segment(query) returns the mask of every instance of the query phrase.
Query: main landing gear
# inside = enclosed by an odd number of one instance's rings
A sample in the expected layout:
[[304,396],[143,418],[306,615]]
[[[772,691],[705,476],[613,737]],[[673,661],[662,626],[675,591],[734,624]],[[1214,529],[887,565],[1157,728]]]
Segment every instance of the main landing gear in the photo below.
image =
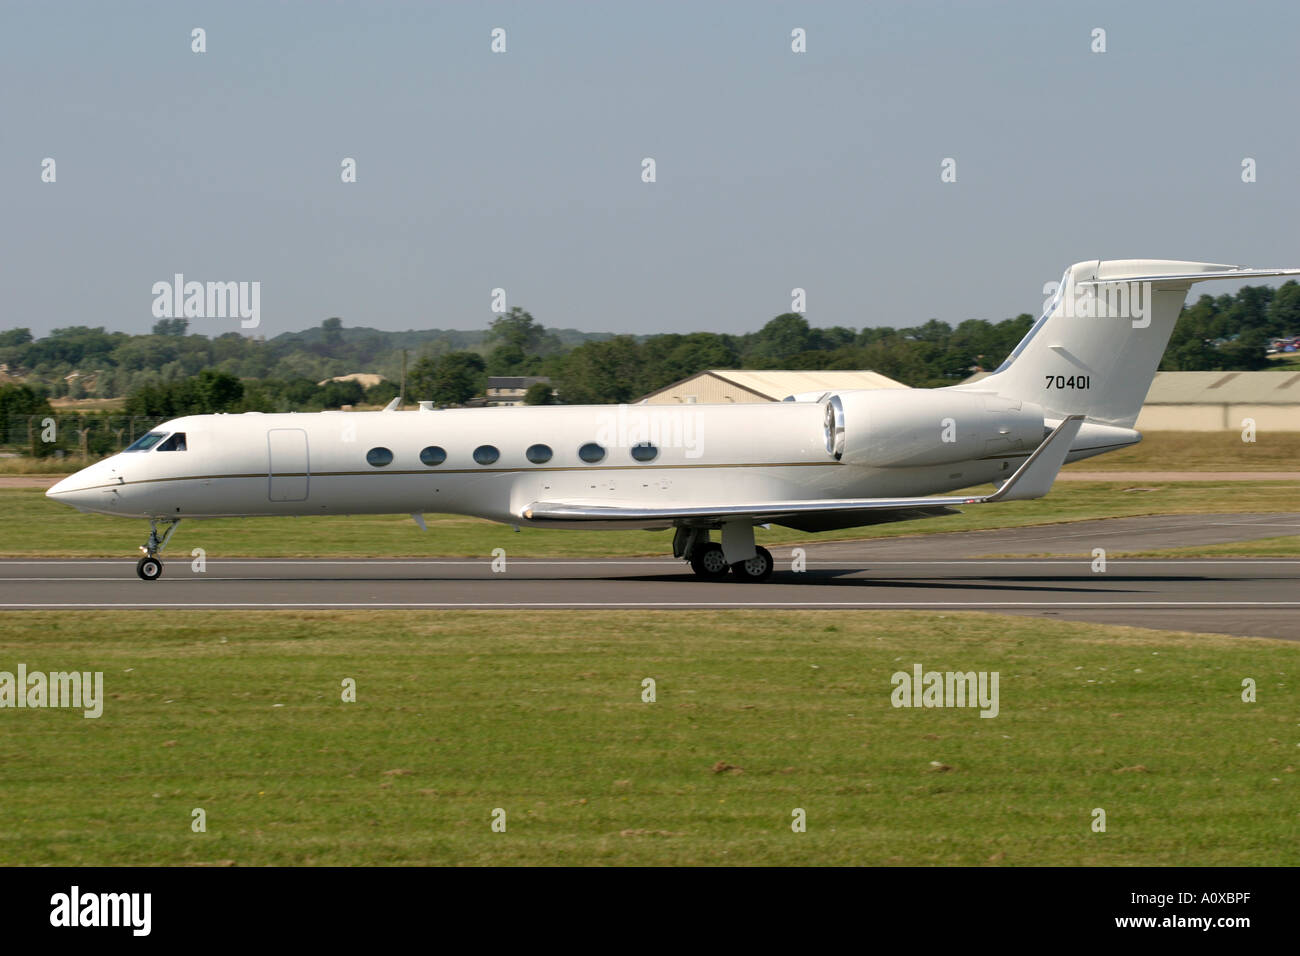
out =
[[[679,528],[674,539],[674,556],[686,558],[695,574],[702,579],[719,581],[731,576],[740,581],[758,583],[768,580],[774,570],[774,560],[769,550],[753,545],[753,525],[744,524],[733,528],[724,526],[723,543],[709,541],[709,529]],[[744,555],[748,551],[748,556],[728,562],[728,553]]]
[[721,545],[713,542],[703,542],[695,546],[692,550],[689,562],[694,573],[700,578],[719,580],[726,577],[731,570],[731,566],[727,564]]
[[[165,547],[182,519],[150,519],[150,534],[146,545],[140,547],[144,555],[137,564],[137,574],[142,580],[153,581],[162,575],[163,565],[158,555]],[[164,533],[159,537],[159,522],[166,526]]]
[[754,557],[736,563],[731,566],[732,571],[740,580],[753,583],[760,583],[766,581],[772,574],[774,567],[774,560],[771,554],[766,548],[756,547],[756,553]]

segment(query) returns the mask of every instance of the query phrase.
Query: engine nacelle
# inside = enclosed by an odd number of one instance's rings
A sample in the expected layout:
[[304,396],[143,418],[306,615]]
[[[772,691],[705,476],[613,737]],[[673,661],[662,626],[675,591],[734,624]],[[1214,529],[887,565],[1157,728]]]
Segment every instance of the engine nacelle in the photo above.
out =
[[883,467],[936,465],[1031,451],[1044,439],[1044,415],[1042,406],[981,392],[925,389],[848,390],[826,398],[826,451],[846,463]]

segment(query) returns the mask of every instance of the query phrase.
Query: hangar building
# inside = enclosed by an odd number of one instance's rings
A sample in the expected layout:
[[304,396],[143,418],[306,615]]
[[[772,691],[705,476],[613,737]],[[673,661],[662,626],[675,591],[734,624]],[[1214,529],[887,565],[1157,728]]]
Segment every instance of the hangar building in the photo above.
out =
[[671,384],[637,400],[638,404],[672,405],[677,404],[713,404],[775,402],[792,395],[837,390],[891,388],[905,388],[909,387],[877,372],[866,370],[706,370]]
[[[1300,369],[1256,371],[1157,371],[1135,426],[1140,431],[1202,431],[1241,430],[1243,418],[1252,418],[1259,430],[1300,431]],[[964,381],[979,381],[990,373],[979,372]]]
[[1157,372],[1136,424],[1137,430],[1154,431],[1169,430],[1196,431],[1241,430],[1243,418],[1252,418],[1260,431],[1300,431],[1300,370],[1247,372],[1202,371],[1184,372]]

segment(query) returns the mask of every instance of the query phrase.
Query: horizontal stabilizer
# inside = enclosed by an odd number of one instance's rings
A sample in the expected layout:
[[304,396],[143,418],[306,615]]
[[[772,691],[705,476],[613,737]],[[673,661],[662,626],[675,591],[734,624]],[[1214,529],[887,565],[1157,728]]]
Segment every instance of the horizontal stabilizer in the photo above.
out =
[[1123,275],[1110,278],[1103,278],[1087,280],[1076,280],[1076,285],[1105,285],[1120,282],[1150,282],[1157,286],[1166,285],[1171,287],[1183,284],[1211,280],[1251,279],[1284,276],[1300,276],[1300,269],[1276,269],[1238,267],[1214,271],[1191,272],[1179,274]]

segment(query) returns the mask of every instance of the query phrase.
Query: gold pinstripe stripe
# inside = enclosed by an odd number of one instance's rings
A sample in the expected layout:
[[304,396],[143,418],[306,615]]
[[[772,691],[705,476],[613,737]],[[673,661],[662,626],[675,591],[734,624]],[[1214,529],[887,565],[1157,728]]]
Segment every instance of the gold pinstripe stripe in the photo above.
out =
[[839,461],[818,462],[753,463],[660,465],[647,464],[602,467],[598,465],[545,467],[535,466],[524,466],[509,468],[442,469],[436,467],[420,470],[383,470],[292,473],[252,473],[184,476],[138,479],[129,481],[111,482],[68,491],[86,491],[118,488],[132,485],[167,482],[225,479],[250,479],[312,477],[316,478],[391,475],[429,475],[540,473],[579,471],[595,472],[604,471],[646,471],[651,470],[717,468],[772,468],[840,466],[846,464]]

